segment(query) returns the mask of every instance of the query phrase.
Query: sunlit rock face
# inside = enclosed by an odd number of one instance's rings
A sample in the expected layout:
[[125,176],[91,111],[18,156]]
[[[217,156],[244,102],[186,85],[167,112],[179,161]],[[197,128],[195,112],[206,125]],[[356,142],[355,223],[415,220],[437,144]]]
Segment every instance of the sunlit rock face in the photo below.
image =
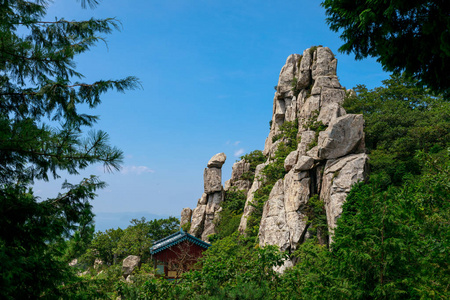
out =
[[[342,212],[342,206],[353,184],[365,179],[367,172],[367,156],[364,152],[364,121],[362,115],[347,114],[342,107],[346,91],[340,84],[336,74],[337,61],[330,49],[326,47],[314,47],[305,50],[302,55],[294,54],[289,56],[281,70],[277,89],[274,99],[271,130],[265,144],[264,154],[270,159],[274,154],[278,146],[277,142],[272,142],[272,137],[278,134],[283,123],[298,120],[298,136],[300,140],[297,149],[288,155],[283,166],[288,173],[276,183],[264,206],[259,233],[260,246],[275,245],[286,251],[292,251],[309,236],[307,219],[308,201],[313,195],[323,201],[327,218],[328,229],[331,237],[337,221]],[[330,242],[327,234],[317,232],[320,243],[326,244]],[[321,124],[324,130],[319,132],[311,130],[309,124]]]
[[[307,49],[301,54],[293,54],[288,57],[280,72],[278,83],[273,101],[273,111],[270,131],[265,143],[263,154],[267,157],[267,162],[257,167],[255,179],[248,190],[246,203],[239,228],[240,232],[244,234],[247,227],[247,219],[254,210],[253,206],[254,192],[262,186],[264,181],[262,171],[274,156],[281,141],[272,138],[280,134],[282,125],[286,122],[298,121],[297,135],[300,139],[297,148],[286,157],[284,165],[287,174],[275,184],[264,206],[259,231],[259,241],[261,246],[276,245],[285,251],[294,251],[298,245],[311,236],[307,219],[308,201],[313,196],[323,201],[329,230],[331,236],[342,211],[342,206],[349,191],[354,184],[365,179],[367,175],[367,157],[364,153],[364,121],[361,115],[347,114],[342,105],[346,92],[339,82],[336,72],[337,68],[337,60],[329,48],[320,46]],[[328,235],[323,232],[317,233],[320,242],[327,245],[330,241]],[[322,131],[315,131],[310,129],[312,123],[321,125]],[[235,168],[243,168],[241,161]],[[226,189],[230,188],[231,184],[227,182]],[[241,189],[248,188],[246,183]]]
[[[283,138],[278,138],[285,123],[298,124],[297,131],[298,146],[284,160],[286,175],[275,183],[267,200],[264,204],[258,236],[260,246],[277,245],[282,250],[290,253],[307,239],[315,235],[322,244],[330,244],[338,220],[342,213],[342,206],[352,186],[358,182],[366,179],[368,171],[368,158],[365,153],[364,136],[364,120],[362,115],[347,114],[342,105],[347,92],[339,82],[337,75],[337,60],[329,48],[320,46],[306,49],[302,54],[293,54],[288,57],[280,72],[274,97],[270,131],[266,140],[263,153],[267,161],[257,166],[252,183],[242,175],[249,171],[251,165],[242,159],[233,165],[232,177],[225,183],[225,191],[232,189],[244,191],[247,197],[239,228],[242,235],[246,233],[248,219],[254,211],[254,193],[264,185],[264,168],[273,161],[276,152]],[[204,175],[205,192],[192,213],[190,233],[207,240],[208,235],[214,233],[215,220],[220,212],[224,194],[221,184],[221,167],[225,161],[224,154],[216,154],[210,161]],[[311,199],[322,202],[329,234],[323,230],[311,231],[308,215],[311,208]],[[287,262],[281,271],[293,264]]]
[[[219,213],[221,210],[221,204],[224,199],[224,190],[222,184],[222,171],[221,169],[226,160],[226,155],[223,153],[218,153],[210,159],[204,171],[204,192],[202,196],[198,201],[197,206],[192,212],[192,216],[190,220],[191,224],[189,231],[189,233],[208,242],[208,236],[215,233],[215,220],[219,217]],[[184,209],[182,212],[182,218],[183,222],[188,223],[183,217]]]

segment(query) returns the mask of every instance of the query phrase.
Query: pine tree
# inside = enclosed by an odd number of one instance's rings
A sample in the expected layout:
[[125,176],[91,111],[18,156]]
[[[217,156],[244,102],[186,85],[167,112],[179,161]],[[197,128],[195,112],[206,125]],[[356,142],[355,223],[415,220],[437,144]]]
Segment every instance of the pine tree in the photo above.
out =
[[[101,34],[109,34],[120,25],[116,19],[92,19],[85,21],[68,21],[62,18],[51,21],[45,19],[48,0],[21,1],[15,0],[0,1],[0,270],[0,297],[8,299],[55,298],[63,290],[57,288],[72,282],[67,264],[67,238],[75,235],[75,244],[71,243],[71,253],[76,253],[77,244],[83,244],[93,232],[93,215],[90,202],[95,196],[95,191],[105,185],[96,177],[85,178],[80,184],[73,185],[66,182],[62,187],[67,190],[54,198],[42,201],[33,195],[31,187],[35,179],[44,180],[58,178],[61,171],[74,174],[94,163],[103,163],[107,170],[119,170],[123,155],[120,150],[108,144],[108,136],[106,132],[90,130],[86,135],[83,130],[93,126],[99,118],[93,115],[77,112],[81,104],[93,109],[101,103],[100,96],[112,88],[120,92],[139,87],[139,82],[134,76],[119,80],[102,80],[91,83],[82,82],[83,75],[76,70],[74,59],[77,55],[85,52],[102,39]],[[97,0],[82,0],[82,6],[96,6]]]

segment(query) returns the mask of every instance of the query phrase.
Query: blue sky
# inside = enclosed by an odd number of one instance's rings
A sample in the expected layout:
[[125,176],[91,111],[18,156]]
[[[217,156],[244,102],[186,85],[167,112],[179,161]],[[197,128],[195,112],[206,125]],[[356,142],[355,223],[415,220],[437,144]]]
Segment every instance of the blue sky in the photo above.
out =
[[122,31],[106,36],[108,47],[101,43],[77,58],[77,70],[84,74],[87,82],[103,79],[116,79],[134,75],[141,80],[143,89],[122,93],[110,92],[103,97],[102,105],[90,112],[101,117],[95,128],[108,131],[111,143],[124,151],[125,157],[122,171],[105,175],[102,166],[91,166],[78,176],[63,175],[61,179],[46,183],[36,182],[34,192],[43,198],[56,196],[64,179],[74,183],[91,174],[99,175],[110,185],[100,192],[93,202],[97,229],[102,230],[113,227],[126,227],[132,218],[178,216],[184,207],[194,208],[203,191],[203,170],[211,156],[224,151],[228,159],[223,168],[223,181],[229,179],[232,165],[242,154],[262,148],[269,129],[274,91],[280,70],[289,54],[298,53],[313,45],[327,45],[338,57],[338,75],[342,85],[348,88],[364,83],[370,88],[379,86],[388,76],[374,59],[355,61],[354,56],[341,54],[337,50],[342,43],[337,34],[329,30],[325,20],[325,12],[318,1],[246,1],[182,0],[160,1],[147,0],[123,1],[104,1],[95,9],[82,9],[78,1],[57,0],[49,6],[47,18],[51,20],[57,17],[69,20],[115,17],[122,22]]

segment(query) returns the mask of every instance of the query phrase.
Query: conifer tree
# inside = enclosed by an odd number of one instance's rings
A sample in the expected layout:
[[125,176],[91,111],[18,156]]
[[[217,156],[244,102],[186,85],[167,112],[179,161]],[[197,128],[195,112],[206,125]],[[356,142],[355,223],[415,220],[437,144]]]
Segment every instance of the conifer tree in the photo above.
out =
[[[138,87],[139,83],[135,76],[119,80],[104,80],[88,83],[81,81],[84,76],[75,69],[75,56],[85,52],[102,39],[101,35],[110,33],[120,25],[116,19],[92,19],[85,21],[68,21],[63,18],[49,21],[45,18],[49,0],[6,0],[0,2],[0,270],[0,299],[58,298],[58,286],[69,286],[71,279],[66,260],[71,257],[62,255],[67,251],[66,238],[75,235],[75,248],[93,233],[91,201],[94,197],[96,190],[105,186],[97,177],[90,177],[75,185],[64,183],[65,192],[43,201],[34,196],[31,187],[35,179],[44,180],[58,178],[61,171],[74,174],[94,163],[103,163],[107,170],[118,170],[123,156],[122,151],[108,144],[108,134],[102,131],[90,131],[86,134],[82,132],[96,123],[98,116],[78,112],[79,105],[86,105],[92,109],[101,103],[100,96],[109,90],[114,89],[120,92]],[[96,6],[97,0],[82,0],[82,6]],[[71,253],[77,253],[76,249],[70,249]]]

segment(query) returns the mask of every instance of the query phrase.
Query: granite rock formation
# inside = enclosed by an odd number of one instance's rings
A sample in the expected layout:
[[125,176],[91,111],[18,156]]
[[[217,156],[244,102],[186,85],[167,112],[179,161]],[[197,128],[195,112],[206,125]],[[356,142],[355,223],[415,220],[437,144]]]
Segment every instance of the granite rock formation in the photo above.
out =
[[[244,175],[250,170],[250,164],[242,159],[233,165],[232,178],[225,183],[225,191],[232,189],[244,190],[248,195],[239,227],[241,234],[246,234],[248,217],[254,212],[254,193],[264,185],[266,179],[263,170],[269,164],[273,163],[278,148],[284,138],[278,138],[283,132],[283,124],[297,124],[297,147],[284,160],[285,175],[275,183],[264,205],[258,235],[260,246],[277,245],[282,251],[293,252],[301,243],[315,234],[321,244],[332,243],[332,236],[348,192],[355,183],[366,179],[368,171],[368,157],[365,153],[364,138],[364,121],[362,115],[347,114],[342,105],[347,91],[341,85],[336,74],[337,60],[329,48],[320,46],[307,49],[301,54],[290,54],[281,70],[273,102],[273,111],[270,131],[266,140],[263,153],[267,161],[256,167],[253,182],[245,178],[252,178]],[[222,160],[215,155],[205,171],[205,192],[193,212],[190,233],[207,240],[207,235],[214,233],[214,217],[217,219],[224,193],[220,183]],[[313,197],[322,201],[327,220],[329,235],[319,230],[313,231],[308,230],[311,226],[308,220],[308,210],[311,206],[310,201]],[[292,265],[292,261],[287,261],[280,271]]]
[[243,178],[243,175],[249,172],[250,172],[250,163],[249,163],[244,160],[241,160],[233,164],[231,177],[227,182],[226,180],[224,190],[227,191],[231,189],[234,189],[243,191],[247,194],[252,184],[253,183],[249,180]]
[[[308,200],[316,194],[324,202],[329,230],[331,234],[342,211],[342,205],[352,185],[366,178],[368,157],[364,152],[364,121],[361,115],[347,114],[342,107],[346,91],[340,84],[336,75],[337,61],[328,47],[314,47],[304,51],[302,55],[296,54],[289,56],[281,71],[277,89],[275,94],[271,129],[265,144],[264,154],[269,157],[273,156],[278,146],[278,142],[273,142],[273,137],[278,134],[283,123],[298,120],[298,136],[300,140],[297,149],[289,154],[285,161],[285,169],[288,173],[275,184],[264,207],[259,233],[260,245],[278,245],[282,250],[291,251],[296,249],[297,245],[309,237],[307,217]],[[310,124],[319,124],[327,128],[319,132],[309,130]],[[323,243],[328,243],[326,235],[320,235],[318,240]]]
[[139,256],[131,255],[130,255],[123,260],[122,269],[122,273],[125,279],[130,275],[131,275],[134,270],[136,267],[140,267],[141,262],[141,258]]
[[191,222],[192,214],[192,210],[189,208],[184,208],[181,213],[180,224],[181,228],[182,228]]
[[[215,233],[215,220],[219,217],[219,213],[221,210],[221,204],[224,198],[224,193],[222,185],[222,171],[221,169],[226,160],[226,155],[223,153],[218,153],[210,159],[204,171],[204,192],[202,196],[198,201],[197,206],[192,212],[192,218],[183,218],[183,212],[182,215],[182,220],[183,224],[191,222],[189,233],[205,241],[208,241],[208,236]],[[185,212],[186,208],[182,210]]]

